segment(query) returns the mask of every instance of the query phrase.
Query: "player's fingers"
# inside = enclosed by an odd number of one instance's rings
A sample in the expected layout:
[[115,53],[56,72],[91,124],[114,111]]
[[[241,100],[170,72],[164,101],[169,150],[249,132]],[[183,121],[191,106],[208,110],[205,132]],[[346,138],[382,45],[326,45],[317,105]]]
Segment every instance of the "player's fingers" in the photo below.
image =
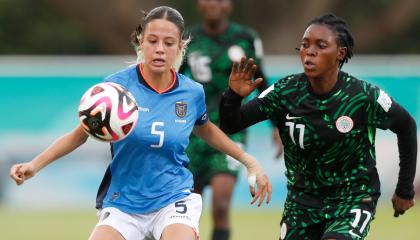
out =
[[255,194],[255,195],[252,200],[251,203],[252,204],[253,204],[257,201],[260,196],[262,192],[262,189],[258,189],[258,190]]
[[246,74],[250,74],[254,65],[254,60],[251,58],[250,58],[247,63],[245,68],[244,71]]
[[19,175],[20,168],[23,166],[20,164],[15,164],[17,165],[13,165],[10,171],[10,173],[9,173],[11,178],[15,180],[21,177]]
[[239,70],[241,72],[243,72],[245,67],[246,62],[246,58],[247,57],[243,56],[240,61]]
[[253,78],[256,72],[257,66],[254,64],[253,63],[250,67],[250,68],[248,72],[248,76],[251,80]]
[[236,61],[235,61],[232,66],[232,73],[237,74],[240,70],[239,69],[240,63]]
[[252,197],[255,197],[255,188],[253,186],[249,186],[249,190]]
[[264,186],[261,191],[261,194],[260,199],[258,205],[259,206],[261,206],[265,198],[266,193],[267,189],[267,188],[268,187]]
[[268,193],[266,203],[267,204],[270,202],[272,193],[272,186],[270,182],[268,184]]

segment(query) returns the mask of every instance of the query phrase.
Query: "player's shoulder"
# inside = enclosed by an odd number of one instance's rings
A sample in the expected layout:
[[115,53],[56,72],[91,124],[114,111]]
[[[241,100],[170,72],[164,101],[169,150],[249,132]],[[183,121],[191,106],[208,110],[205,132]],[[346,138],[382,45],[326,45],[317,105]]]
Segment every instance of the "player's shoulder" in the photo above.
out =
[[118,83],[124,85],[132,78],[137,76],[137,72],[136,67],[137,69],[138,64],[133,64],[112,74],[106,77],[105,77],[104,81],[109,82],[113,82]]
[[281,78],[275,82],[274,86],[277,88],[284,88],[288,86],[301,84],[304,80],[305,82],[305,77],[304,73],[297,73],[293,74],[287,75],[285,77]]
[[367,95],[369,95],[373,92],[378,92],[376,91],[380,90],[378,86],[365,80],[361,79],[346,72],[340,71],[340,77],[342,77],[345,85],[347,85],[343,87],[350,89],[351,89],[356,92],[363,93]]
[[187,76],[184,75],[178,72],[177,71],[177,76],[180,86],[187,88],[195,92],[200,92],[204,91],[203,89],[203,85],[193,80]]

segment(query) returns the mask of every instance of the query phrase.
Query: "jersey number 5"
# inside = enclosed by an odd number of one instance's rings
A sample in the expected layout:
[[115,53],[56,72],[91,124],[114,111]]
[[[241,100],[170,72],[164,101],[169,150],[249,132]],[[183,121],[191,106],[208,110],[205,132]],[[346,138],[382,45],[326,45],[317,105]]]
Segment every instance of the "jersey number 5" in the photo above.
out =
[[294,122],[285,122],[285,125],[289,127],[289,131],[290,137],[293,143],[296,145],[296,142],[294,138],[294,130],[295,128],[299,129],[299,145],[301,149],[304,149],[304,145],[303,143],[304,137],[305,125],[301,124],[296,124],[296,126]]
[[158,130],[156,129],[159,127],[163,127],[164,125],[164,123],[162,122],[153,122],[152,125],[151,130],[151,134],[159,136],[159,140],[158,144],[151,144],[150,147],[155,148],[161,148],[163,146],[164,136],[164,131]]

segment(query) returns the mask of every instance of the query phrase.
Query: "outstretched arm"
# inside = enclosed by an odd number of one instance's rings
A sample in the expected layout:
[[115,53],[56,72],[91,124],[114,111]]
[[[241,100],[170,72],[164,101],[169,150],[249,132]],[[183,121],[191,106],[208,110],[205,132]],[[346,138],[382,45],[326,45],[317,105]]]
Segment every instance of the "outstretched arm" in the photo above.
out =
[[229,80],[229,89],[223,93],[219,109],[220,121],[220,126],[223,131],[229,134],[235,133],[260,121],[267,119],[264,113],[259,110],[259,102],[257,98],[255,98],[241,107],[242,99],[250,94],[262,81],[262,77],[254,81],[252,79],[256,70],[256,66],[251,58],[247,63],[245,57],[243,57],[240,62],[234,62]]
[[[247,168],[248,172],[248,181],[250,185],[250,190],[253,197],[251,204],[252,204],[259,199],[258,207],[260,206],[264,200],[265,196],[267,195],[266,203],[270,203],[269,202],[271,198],[272,186],[263,170],[256,159],[250,155],[246,153],[241,149],[231,140],[215,125],[212,122],[208,121],[205,124],[194,127],[193,133],[207,142],[211,146],[220,151],[236,159],[242,163]],[[255,185],[254,187],[256,181],[257,185],[257,191],[255,194]]]
[[400,161],[400,168],[397,186],[392,201],[395,212],[393,216],[397,217],[403,213],[414,205],[414,197],[415,193],[413,184],[416,170],[417,154],[417,132],[415,120],[411,117],[407,111],[396,103],[392,103],[394,104],[391,115],[391,119],[389,129],[398,135],[398,146]]
[[10,171],[10,177],[15,181],[17,185],[21,185],[23,182],[32,177],[39,171],[46,166],[52,162],[76,149],[86,141],[88,136],[83,130],[80,125],[69,133],[59,138],[44,151],[37,156],[31,161],[26,163],[15,164]]

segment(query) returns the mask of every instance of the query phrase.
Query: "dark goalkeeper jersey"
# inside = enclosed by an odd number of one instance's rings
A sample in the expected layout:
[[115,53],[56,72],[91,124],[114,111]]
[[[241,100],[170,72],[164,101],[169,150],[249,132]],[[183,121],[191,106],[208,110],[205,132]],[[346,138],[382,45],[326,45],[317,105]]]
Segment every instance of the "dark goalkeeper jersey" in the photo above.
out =
[[259,96],[240,108],[241,98],[231,90],[225,93],[221,103],[221,126],[223,130],[231,133],[266,119],[270,119],[278,126],[284,146],[286,173],[289,189],[306,193],[321,199],[325,197],[339,199],[357,197],[378,196],[380,192],[379,178],[376,168],[375,145],[375,138],[376,128],[385,129],[390,129],[398,135],[401,168],[396,193],[402,198],[410,198],[414,197],[413,184],[415,172],[417,145],[416,124],[410,115],[382,90],[366,82],[357,79],[341,71],[335,86],[327,95],[317,95],[312,91],[309,80],[304,74],[291,75],[276,82]]

